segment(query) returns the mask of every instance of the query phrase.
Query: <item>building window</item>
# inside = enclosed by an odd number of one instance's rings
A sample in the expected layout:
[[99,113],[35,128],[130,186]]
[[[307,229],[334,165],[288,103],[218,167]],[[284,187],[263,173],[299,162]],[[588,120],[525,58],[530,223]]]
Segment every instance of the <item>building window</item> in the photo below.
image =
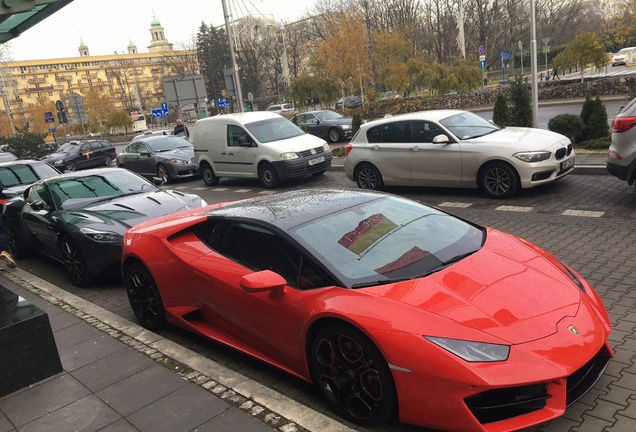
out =
[[48,95],[51,97],[53,97],[53,92],[49,92]]

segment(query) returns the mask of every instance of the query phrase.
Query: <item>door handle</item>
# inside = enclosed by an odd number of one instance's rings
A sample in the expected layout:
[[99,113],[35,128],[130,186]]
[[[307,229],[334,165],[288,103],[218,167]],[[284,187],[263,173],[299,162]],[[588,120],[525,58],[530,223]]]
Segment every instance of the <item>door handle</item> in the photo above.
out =
[[372,147],[372,150],[378,150],[381,148],[377,145],[376,145]]
[[230,156],[233,156],[233,153],[231,152],[227,154]]
[[413,147],[412,147],[409,149],[416,152],[419,151],[419,147],[415,146]]
[[221,155],[223,156],[228,155],[224,152],[222,152]]

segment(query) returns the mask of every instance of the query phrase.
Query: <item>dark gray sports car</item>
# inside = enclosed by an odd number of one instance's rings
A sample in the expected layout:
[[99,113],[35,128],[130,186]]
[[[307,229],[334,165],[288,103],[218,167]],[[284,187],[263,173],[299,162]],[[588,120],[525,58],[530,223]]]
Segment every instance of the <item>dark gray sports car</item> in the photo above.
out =
[[198,196],[171,190],[164,191],[137,174],[121,168],[102,168],[76,172],[71,172],[35,182],[23,194],[4,203],[3,217],[9,238],[9,244],[12,254],[19,260],[35,250],[63,263],[70,278],[76,286],[87,287],[99,276],[119,274],[123,234],[131,227],[147,220],[185,210],[205,206],[206,202]]
[[196,164],[192,162],[194,155],[193,145],[187,139],[171,135],[167,136],[159,135],[149,135],[132,141],[123,151],[118,154],[116,159],[118,167],[125,168],[149,178],[157,176],[166,184],[176,179],[190,177],[198,175]]

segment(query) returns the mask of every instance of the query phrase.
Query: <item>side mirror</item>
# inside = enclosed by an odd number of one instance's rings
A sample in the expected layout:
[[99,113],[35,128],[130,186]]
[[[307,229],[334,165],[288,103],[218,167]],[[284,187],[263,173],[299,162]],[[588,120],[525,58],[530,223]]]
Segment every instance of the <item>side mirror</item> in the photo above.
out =
[[150,156],[150,152],[146,149],[142,149],[144,150],[140,150],[140,155],[143,156]]
[[439,134],[434,137],[432,142],[434,143],[432,144],[446,144],[450,142],[450,141],[449,137],[444,134]]
[[320,124],[320,121],[317,119],[315,119],[311,121],[311,124],[316,125]]
[[30,205],[32,209],[37,211],[44,210],[50,210],[50,206],[45,202],[42,200],[34,200]]
[[287,282],[282,276],[270,270],[265,270],[258,272],[252,273],[244,276],[240,279],[239,284],[244,291],[251,293],[253,293],[270,291],[272,296],[279,296],[284,294]]

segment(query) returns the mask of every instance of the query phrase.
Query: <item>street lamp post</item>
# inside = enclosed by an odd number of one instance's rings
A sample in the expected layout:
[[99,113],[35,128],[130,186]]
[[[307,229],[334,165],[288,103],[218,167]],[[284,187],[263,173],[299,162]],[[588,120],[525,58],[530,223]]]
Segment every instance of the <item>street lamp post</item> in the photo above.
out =
[[536,31],[535,24],[536,20],[535,15],[535,0],[530,0],[530,18],[531,22],[530,24],[531,36],[530,40],[531,60],[532,91],[532,101],[533,127],[538,129],[538,93],[537,70],[537,62]]
[[521,41],[519,41],[518,44],[520,52],[521,71],[521,75],[523,78],[523,45]]

